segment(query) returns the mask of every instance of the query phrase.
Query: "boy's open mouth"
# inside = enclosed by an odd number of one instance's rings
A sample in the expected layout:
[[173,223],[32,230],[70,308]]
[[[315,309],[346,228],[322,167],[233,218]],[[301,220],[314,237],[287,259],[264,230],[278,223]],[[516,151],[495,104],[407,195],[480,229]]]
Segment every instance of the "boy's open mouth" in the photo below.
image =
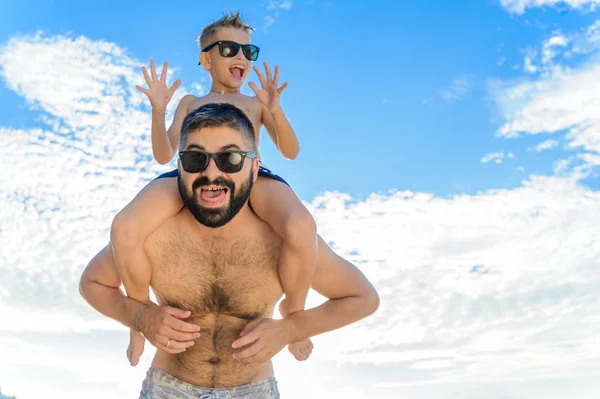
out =
[[245,71],[245,66],[241,65],[234,65],[230,67],[230,71],[236,80],[237,79],[242,79]]

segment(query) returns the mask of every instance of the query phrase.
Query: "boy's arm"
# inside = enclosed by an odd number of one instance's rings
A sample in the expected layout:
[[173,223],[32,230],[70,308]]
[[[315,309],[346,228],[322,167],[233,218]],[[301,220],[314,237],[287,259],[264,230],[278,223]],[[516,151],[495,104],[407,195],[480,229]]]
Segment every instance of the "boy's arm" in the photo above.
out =
[[269,135],[282,155],[288,159],[295,159],[299,152],[299,143],[296,135],[292,127],[284,113],[281,107],[272,111],[270,111],[267,107],[263,106],[262,109],[262,121]]
[[170,127],[166,130],[165,114],[164,110],[152,108],[152,128],[151,132],[152,138],[152,146],[154,158],[161,164],[166,164],[170,162],[177,151],[180,137],[182,123],[188,113],[188,106],[195,97],[192,95],[187,95],[182,98],[177,107]]
[[[139,312],[139,326],[147,339],[156,347],[170,353],[178,353],[192,345],[200,329],[197,325],[185,322],[181,319],[189,317],[190,312],[168,306],[158,306],[151,304],[140,313],[141,303],[125,296],[120,289],[120,283],[114,262],[110,244],[102,249],[88,264],[81,277],[79,287],[79,291],[83,298],[95,309],[104,315],[113,319],[130,328],[136,328],[136,318]],[[165,345],[169,339],[174,340],[172,345]]]

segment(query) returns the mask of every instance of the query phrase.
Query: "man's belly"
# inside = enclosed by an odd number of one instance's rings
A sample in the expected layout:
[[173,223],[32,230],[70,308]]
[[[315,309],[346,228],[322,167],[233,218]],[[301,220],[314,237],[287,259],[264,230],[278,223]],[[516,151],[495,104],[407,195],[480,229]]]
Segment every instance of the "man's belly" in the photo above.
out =
[[[194,315],[185,321],[197,324],[201,327],[200,336],[192,347],[188,348],[185,352],[178,354],[171,354],[158,350],[153,361],[153,366],[164,370],[181,380],[194,385],[205,387],[228,387],[241,385],[273,376],[273,370],[271,362],[259,366],[249,367],[238,361],[233,359],[234,350],[230,345],[238,339],[240,333],[249,320],[223,315],[208,314],[200,316]],[[235,349],[236,353],[246,348]]]

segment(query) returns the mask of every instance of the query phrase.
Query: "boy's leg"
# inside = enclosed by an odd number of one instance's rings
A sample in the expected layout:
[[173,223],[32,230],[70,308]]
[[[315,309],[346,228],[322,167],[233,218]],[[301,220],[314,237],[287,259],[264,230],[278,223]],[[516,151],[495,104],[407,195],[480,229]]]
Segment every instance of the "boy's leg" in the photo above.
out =
[[[279,309],[284,317],[292,313],[303,310],[316,267],[317,255],[317,238],[315,221],[290,187],[280,181],[267,177],[259,176],[251,192],[250,201],[252,207],[258,216],[270,225],[273,230],[283,239],[279,268],[279,274],[285,297]],[[312,344],[308,341],[297,347],[291,346],[290,350],[298,360],[304,360],[312,349]]]
[[[149,303],[149,288],[151,276],[151,266],[144,249],[145,240],[165,221],[179,212],[183,206],[177,187],[177,177],[166,177],[152,181],[122,210],[114,218],[111,228],[111,245],[118,274],[126,290],[128,296],[143,303]],[[130,333],[130,346],[127,352],[129,360],[132,366],[136,366],[143,351],[144,339],[142,335],[133,329]]]

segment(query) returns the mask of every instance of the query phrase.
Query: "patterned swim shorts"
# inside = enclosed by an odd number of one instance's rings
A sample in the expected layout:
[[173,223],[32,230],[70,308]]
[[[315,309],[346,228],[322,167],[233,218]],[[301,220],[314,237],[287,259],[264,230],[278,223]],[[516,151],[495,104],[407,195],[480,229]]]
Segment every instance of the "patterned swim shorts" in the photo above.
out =
[[209,388],[193,385],[180,380],[171,375],[165,371],[157,368],[151,367],[148,372],[138,399],[280,399],[280,396],[275,378],[271,377],[266,379],[239,386],[222,388]]

